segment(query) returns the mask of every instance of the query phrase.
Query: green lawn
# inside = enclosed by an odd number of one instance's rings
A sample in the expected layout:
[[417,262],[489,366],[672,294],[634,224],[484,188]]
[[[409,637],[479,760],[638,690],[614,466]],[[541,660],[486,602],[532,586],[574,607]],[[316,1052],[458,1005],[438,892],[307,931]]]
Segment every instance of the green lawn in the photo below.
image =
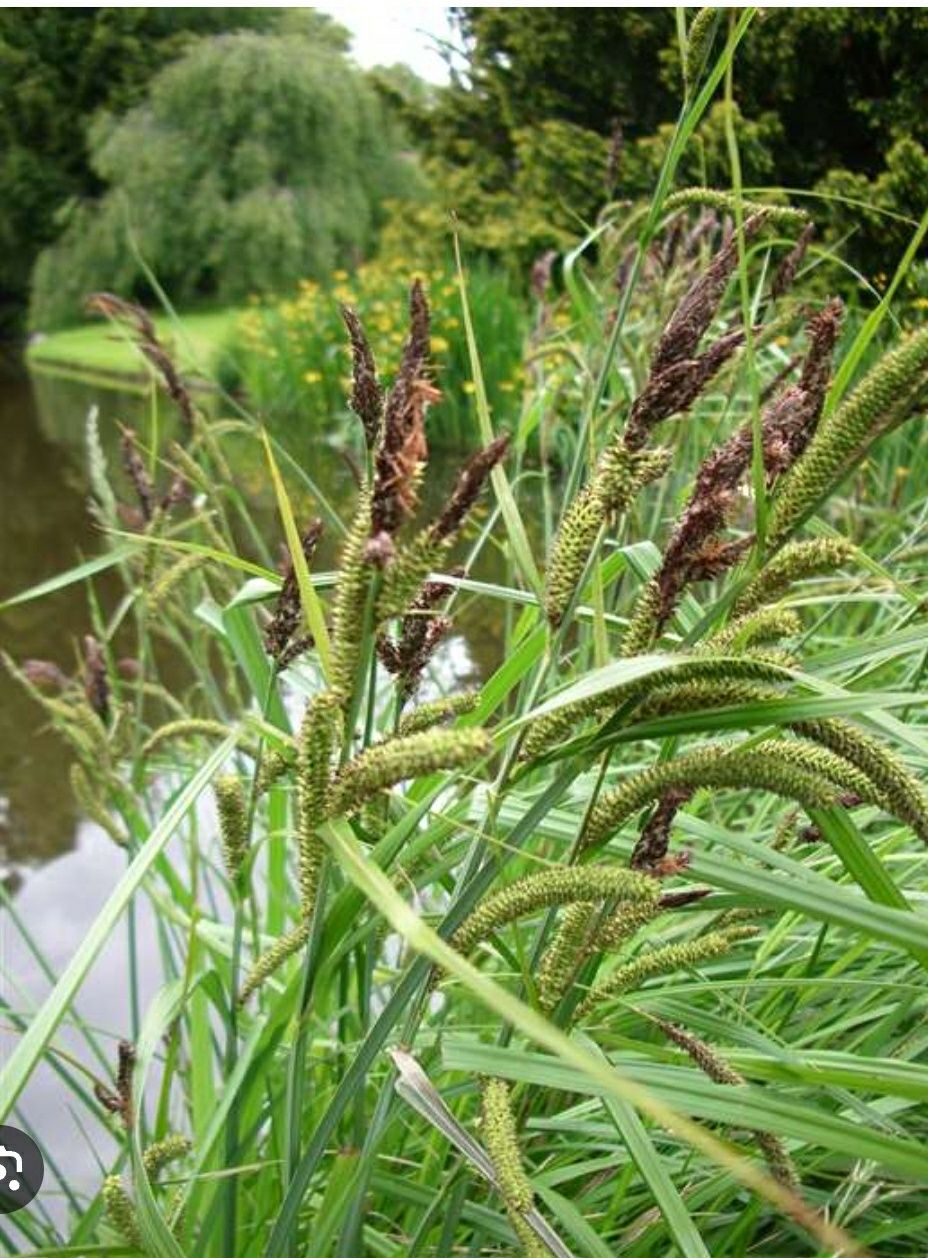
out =
[[[130,378],[145,372],[144,361],[127,332],[103,320],[45,335],[28,346],[27,360],[31,369],[60,374]],[[235,307],[220,310],[185,314],[174,320],[162,316],[154,317],[157,331],[164,344],[174,353],[181,368],[195,375],[212,376],[222,349],[242,311]]]

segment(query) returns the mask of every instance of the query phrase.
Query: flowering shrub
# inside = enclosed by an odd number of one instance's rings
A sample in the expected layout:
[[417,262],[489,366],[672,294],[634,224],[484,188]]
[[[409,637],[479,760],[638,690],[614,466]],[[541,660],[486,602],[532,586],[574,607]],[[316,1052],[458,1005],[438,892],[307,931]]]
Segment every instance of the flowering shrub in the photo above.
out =
[[[331,424],[333,417],[347,417],[346,391],[350,388],[350,354],[343,337],[341,307],[354,306],[364,318],[378,363],[394,361],[405,334],[408,272],[385,261],[363,264],[352,276],[344,269],[333,272],[329,285],[303,279],[291,296],[265,306],[256,297],[241,319],[224,364],[225,383],[243,387],[255,409],[271,421]],[[500,426],[509,426],[521,393],[523,342],[527,327],[527,309],[502,274],[480,266],[467,276],[489,402]],[[451,265],[421,273],[431,301],[431,356],[443,401],[436,409],[430,435],[433,443],[454,445],[474,440],[474,392],[456,278]]]

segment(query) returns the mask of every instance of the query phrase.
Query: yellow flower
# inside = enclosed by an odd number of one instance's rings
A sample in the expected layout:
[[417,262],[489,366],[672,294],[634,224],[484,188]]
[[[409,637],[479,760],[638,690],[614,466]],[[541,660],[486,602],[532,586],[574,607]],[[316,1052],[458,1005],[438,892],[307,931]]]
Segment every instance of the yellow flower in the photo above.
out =
[[471,380],[463,381],[462,389],[465,394],[471,395],[475,393],[476,389],[475,383]]
[[430,340],[430,348],[433,354],[440,354],[445,352],[450,348],[449,343],[443,336],[433,336]]
[[311,385],[321,382],[323,377],[321,372],[313,370],[311,370],[304,373],[303,378],[304,382]]
[[333,271],[332,278],[338,282],[343,282],[349,279],[348,272],[342,269]]
[[449,316],[443,320],[443,326],[447,329],[457,329],[460,325],[460,320],[455,316]]

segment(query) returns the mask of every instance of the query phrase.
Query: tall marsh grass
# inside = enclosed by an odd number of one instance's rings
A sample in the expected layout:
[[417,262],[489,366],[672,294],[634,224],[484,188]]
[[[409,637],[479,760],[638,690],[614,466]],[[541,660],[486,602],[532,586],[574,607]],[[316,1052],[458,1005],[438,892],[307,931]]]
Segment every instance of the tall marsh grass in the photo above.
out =
[[[539,324],[524,407],[507,435],[493,423],[468,287],[458,289],[476,441],[438,509],[424,511],[431,435],[450,388],[431,368],[428,292],[413,284],[404,343],[384,359],[363,305],[347,315],[351,404],[364,454],[350,520],[339,520],[315,494],[313,474],[243,418],[208,422],[194,408],[184,443],[163,448],[157,432],[124,438],[125,474],[105,467],[93,425],[89,433],[95,511],[108,532],[107,556],[62,576],[60,585],[112,565],[125,577],[125,600],[93,611],[82,667],[50,694],[40,670],[10,665],[73,745],[81,804],[125,851],[126,872],[38,1014],[9,1000],[13,1048],[0,1078],[4,1119],[29,1092],[38,1063],[50,1061],[89,1135],[105,1125],[119,1152],[101,1169],[99,1194],[72,1204],[61,1221],[20,1211],[1,1225],[10,1252],[259,1255],[656,1254],[923,1253],[925,1245],[925,837],[922,588],[924,505],[907,487],[894,512],[872,491],[888,456],[920,475],[919,415],[928,386],[928,335],[922,330],[877,355],[889,307],[851,334],[836,303],[802,300],[804,220],[791,211],[697,190],[665,205],[681,148],[722,77],[752,12],[744,12],[708,73],[698,66],[654,201],[638,218],[611,211],[564,265],[566,318]],[[104,942],[119,929],[136,957],[156,957],[164,982],[147,1007],[129,990],[133,1042],[118,1049],[75,1006]],[[496,665],[472,692],[437,693],[422,682],[462,608],[499,626]],[[262,448],[289,556],[281,572],[253,519],[230,452],[246,443]],[[527,451],[551,401],[575,410],[563,478],[530,499]],[[168,691],[160,677],[165,651],[187,667],[187,689]],[[154,938],[140,939],[133,907],[144,895],[156,909]],[[84,1037],[79,1054],[56,1051],[65,1025]],[[503,579],[488,580],[481,565],[490,551],[502,556]],[[148,328],[137,326],[144,353],[161,368]],[[331,569],[319,560],[327,533],[339,555]]]

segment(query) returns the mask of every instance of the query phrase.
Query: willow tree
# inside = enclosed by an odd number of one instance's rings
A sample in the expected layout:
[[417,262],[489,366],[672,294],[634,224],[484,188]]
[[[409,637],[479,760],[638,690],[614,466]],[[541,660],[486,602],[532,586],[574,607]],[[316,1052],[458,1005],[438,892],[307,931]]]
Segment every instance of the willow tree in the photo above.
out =
[[93,167],[106,188],[100,198],[71,205],[58,240],[40,256],[33,279],[32,325],[46,327],[76,319],[84,293],[103,287],[144,298],[146,283],[142,258],[177,301],[206,297],[232,302],[252,292],[283,289],[300,276],[318,277],[365,254],[375,239],[382,201],[413,190],[416,171],[402,155],[400,137],[367,79],[334,47],[297,31],[284,34],[236,33],[203,40],[154,78],[145,101],[119,118],[101,118],[92,131]]

